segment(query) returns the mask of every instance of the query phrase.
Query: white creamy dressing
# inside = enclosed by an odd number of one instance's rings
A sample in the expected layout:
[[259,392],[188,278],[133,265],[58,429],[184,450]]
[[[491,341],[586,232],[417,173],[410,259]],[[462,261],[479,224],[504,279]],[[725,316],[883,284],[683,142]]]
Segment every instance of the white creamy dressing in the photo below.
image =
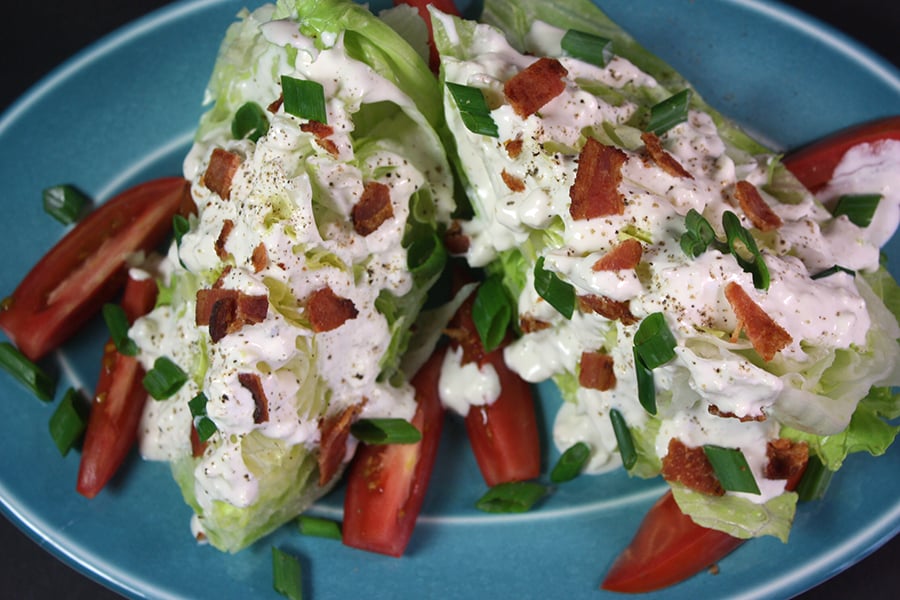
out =
[[462,363],[463,352],[462,347],[447,350],[443,361],[438,386],[440,399],[443,405],[463,417],[467,416],[471,406],[483,406],[491,404],[499,397],[501,387],[498,375],[490,363],[480,366],[476,362]]
[[[671,437],[693,446],[712,444],[743,450],[762,493],[745,497],[761,503],[783,492],[784,480],[765,480],[766,443],[778,437],[779,423],[771,418],[762,421],[736,419],[767,416],[785,388],[803,385],[795,374],[810,363],[809,348],[818,354],[867,345],[871,317],[852,276],[840,274],[812,281],[810,276],[836,264],[859,270],[877,268],[879,247],[894,233],[900,213],[900,142],[848,152],[828,193],[878,192],[884,195],[873,225],[863,230],[844,219],[834,219],[809,195],[795,204],[783,204],[762,189],[767,181],[768,161],[730,153],[709,115],[692,109],[687,120],[660,136],[664,147],[694,178],[669,175],[640,153],[629,151],[619,189],[626,202],[625,214],[577,221],[569,215],[569,190],[576,176],[578,152],[585,128],[624,124],[638,108],[626,101],[614,107],[585,89],[585,82],[621,88],[627,83],[652,88],[658,84],[626,60],[616,57],[603,69],[563,56],[565,90],[534,114],[522,120],[503,99],[503,83],[542,55],[560,55],[561,30],[537,23],[526,41],[530,55],[517,53],[496,31],[481,25],[476,33],[479,55],[467,61],[443,58],[446,80],[483,89],[500,134],[496,140],[467,131],[453,99],[445,93],[446,118],[456,137],[477,216],[463,227],[471,242],[467,257],[472,265],[485,265],[502,253],[520,248],[533,265],[532,251],[545,258],[545,267],[576,287],[577,295],[593,294],[628,302],[635,318],[662,311],[677,341],[675,360],[654,370],[662,424],[655,441],[657,456],[664,457]],[[525,334],[505,350],[506,362],[527,380],[535,383],[555,376],[576,376],[582,352],[601,350],[613,355],[617,386],[606,392],[580,388],[558,412],[553,438],[561,451],[581,440],[593,448],[588,472],[602,472],[621,464],[609,418],[610,409],[619,409],[632,429],[641,429],[649,417],[637,401],[631,338],[637,327],[579,311],[568,321],[535,292],[530,267],[518,302],[519,314],[551,323],[553,327]],[[745,228],[752,228],[733,195],[734,183],[743,179],[753,182],[784,224],[761,248],[773,282],[767,291],[755,290],[752,279],[730,255],[711,249],[696,258],[688,258],[679,246],[686,213],[693,208],[704,215],[724,240],[721,215],[728,210],[739,215]],[[765,369],[744,356],[751,347],[746,338],[730,341],[737,320],[722,290],[728,282],[738,282],[758,305],[792,336],[793,341]],[[597,273],[590,268],[596,260],[630,234],[646,241],[638,270]],[[524,182],[525,191],[512,191],[500,177],[503,170]],[[508,140],[522,140],[522,153],[512,159],[504,146]],[[456,35],[451,19],[441,19],[451,38]],[[710,415],[711,405],[736,418]]]
[[[197,141],[183,163],[199,213],[177,248],[174,244],[159,271],[176,284],[177,304],[160,306],[132,326],[131,335],[141,349],[140,359],[147,370],[158,356],[168,356],[192,377],[171,400],[149,401],[142,423],[141,452],[147,459],[171,460],[191,454],[189,400],[202,390],[208,398],[206,411],[219,430],[195,469],[197,499],[204,511],[220,500],[241,507],[251,505],[258,495],[256,480],[241,456],[241,436],[254,431],[292,445],[303,444],[312,449],[318,444],[320,418],[364,401],[361,417],[411,418],[415,410],[414,393],[407,383],[399,387],[377,380],[391,338],[390,325],[374,304],[382,290],[401,297],[413,287],[405,250],[401,245],[412,193],[429,184],[445,220],[452,200],[448,186],[423,170],[433,150],[413,147],[368,149],[359,167],[352,140],[353,115],[365,103],[389,101],[406,108],[414,105],[396,86],[348,56],[338,36],[327,49],[319,50],[290,21],[273,21],[259,28],[272,45],[258,57],[257,76],[245,82],[244,97],[266,107],[280,96],[279,74],[317,81],[325,88],[328,120],[339,155],[334,157],[300,126],[303,120],[283,112],[267,113],[271,129],[256,142],[231,139],[228,128],[215,129]],[[223,288],[270,297],[266,319],[212,342],[206,326],[195,325],[196,288],[210,288],[227,263],[233,266],[219,281]],[[353,303],[359,314],[334,330],[315,334],[303,320],[302,300],[325,285]],[[394,215],[367,237],[354,232],[350,212],[362,194],[365,182],[375,180],[388,186]],[[201,183],[213,148],[219,146],[243,157],[226,201]],[[255,423],[253,394],[238,382],[238,374],[247,372],[259,375],[268,404],[269,421]],[[227,262],[217,256],[214,245],[227,219],[235,225],[226,241]],[[254,249],[264,243],[270,262],[257,273],[252,261]],[[264,23],[270,14],[267,7],[247,17]],[[298,51],[292,65],[286,46]]]

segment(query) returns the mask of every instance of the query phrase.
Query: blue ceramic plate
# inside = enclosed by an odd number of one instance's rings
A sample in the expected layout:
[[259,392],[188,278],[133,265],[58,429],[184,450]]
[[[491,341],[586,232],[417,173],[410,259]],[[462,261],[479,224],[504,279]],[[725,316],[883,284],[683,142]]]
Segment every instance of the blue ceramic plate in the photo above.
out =
[[[0,497],[4,511],[54,552],[80,570],[127,595],[166,598],[271,598],[270,546],[274,544],[304,557],[307,592],[313,598],[377,597],[598,597],[597,584],[618,552],[627,544],[648,507],[664,491],[660,481],[631,480],[622,472],[582,478],[558,489],[534,512],[519,516],[491,516],[476,511],[471,504],[484,490],[459,422],[451,419],[424,512],[406,556],[401,560],[366,554],[329,541],[301,537],[289,527],[234,557],[194,543],[188,528],[189,513],[164,465],[133,460],[121,477],[92,502],[73,492],[79,455],[61,459],[46,433],[51,410],[5,379],[0,394]],[[0,121],[0,177],[5,189],[0,255],[10,257],[0,271],[0,290],[10,290],[63,230],[43,214],[38,199],[45,184],[71,181],[99,200],[142,180],[178,172],[201,109],[199,102],[222,35],[242,2],[208,0],[176,4],[139,21],[76,57],[21,99]],[[670,0],[603,0],[605,9],[645,44],[693,80],[709,102],[772,143],[785,149],[848,125],[895,112],[900,106],[900,74],[845,38],[786,8],[756,1]],[[719,576],[701,575],[666,592],[666,597],[771,597],[798,594],[858,560],[900,531],[900,446],[884,457],[853,456],[835,479],[826,500],[800,507],[790,545],[771,539],[755,540],[721,562]],[[105,332],[97,322],[50,360],[67,384],[92,389]],[[343,494],[339,489],[315,508],[321,514],[338,516]],[[539,388],[549,421],[559,397],[549,386]],[[900,262],[896,242],[887,251]]]

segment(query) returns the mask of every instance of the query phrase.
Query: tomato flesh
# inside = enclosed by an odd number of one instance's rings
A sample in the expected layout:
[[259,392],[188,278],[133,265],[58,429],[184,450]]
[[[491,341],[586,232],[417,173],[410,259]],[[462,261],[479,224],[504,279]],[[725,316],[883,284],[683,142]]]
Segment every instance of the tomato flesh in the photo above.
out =
[[127,271],[126,258],[138,250],[146,251],[158,246],[170,231],[173,216],[178,212],[190,211],[193,207],[187,180],[173,177],[160,179],[141,184],[120,194],[91,213],[55,245],[24,278],[0,311],[0,327],[23,353],[32,360],[38,360],[78,331],[86,321],[98,312],[102,304],[111,300],[124,284]]
[[444,352],[439,350],[426,363],[413,378],[412,383],[416,391],[417,409],[412,422],[422,433],[421,441],[412,444],[360,445],[349,471],[344,506],[343,543],[352,547],[397,557],[403,554],[410,540],[436,459],[443,422],[444,412],[438,396],[438,383]]
[[394,0],[394,6],[403,4],[411,6],[417,9],[420,15],[425,22],[428,29],[429,39],[429,65],[433,72],[437,72],[439,68],[439,56],[433,38],[433,29],[430,15],[428,11],[428,6],[430,5],[445,13],[457,16],[460,14],[453,0],[440,0],[432,1],[410,0]]

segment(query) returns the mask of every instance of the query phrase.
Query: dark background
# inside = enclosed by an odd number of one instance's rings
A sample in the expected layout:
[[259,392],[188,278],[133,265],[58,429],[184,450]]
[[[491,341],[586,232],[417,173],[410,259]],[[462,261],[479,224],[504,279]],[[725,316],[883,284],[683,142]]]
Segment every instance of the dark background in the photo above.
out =
[[[0,56],[3,62],[0,110],[4,110],[32,85],[73,54],[97,39],[143,14],[169,3],[163,0],[84,0],[77,2],[57,0],[15,0],[3,9],[4,30],[0,34]],[[28,599],[111,600],[120,597],[69,568],[37,545],[4,518],[0,518],[0,596]],[[892,0],[792,0],[786,3],[814,16],[854,38],[896,65],[900,67],[900,2]],[[826,600],[852,597],[873,600],[896,597],[900,581],[900,536],[896,538],[869,557],[848,570],[801,596],[802,600]]]

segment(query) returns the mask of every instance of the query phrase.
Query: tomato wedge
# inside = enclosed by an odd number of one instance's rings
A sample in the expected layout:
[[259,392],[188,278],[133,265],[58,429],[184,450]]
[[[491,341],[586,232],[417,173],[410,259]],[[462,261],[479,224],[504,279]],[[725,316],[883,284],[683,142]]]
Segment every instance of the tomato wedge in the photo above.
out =
[[432,1],[410,0],[394,0],[394,5],[408,5],[417,8],[420,15],[427,25],[429,37],[429,49],[430,51],[429,64],[433,72],[437,73],[439,66],[439,56],[433,40],[433,30],[430,15],[427,7],[430,5],[445,13],[457,16],[460,14],[453,0],[440,0]]
[[811,192],[816,192],[830,181],[836,167],[846,152],[853,146],[864,143],[872,143],[887,139],[900,140],[900,115],[875,120],[841,130],[789,153],[783,158],[783,163]]
[[180,177],[160,179],[141,184],[120,194],[91,213],[53,247],[24,278],[0,311],[0,327],[23,353],[32,360],[38,360],[71,336],[121,289],[126,277],[126,258],[135,251],[152,249],[161,242],[171,229],[173,215],[180,211],[185,214],[193,209],[188,182]]
[[350,468],[344,504],[343,543],[352,547],[397,557],[404,553],[413,531],[436,459],[443,422],[444,412],[438,394],[438,382],[444,354],[443,350],[434,353],[411,381],[415,389],[418,406],[412,422],[422,433],[422,440],[413,444],[361,445]]
[[[142,384],[144,372],[136,358],[120,354],[111,340],[105,344],[100,372],[84,440],[76,490],[88,498],[94,498],[115,474],[136,441],[140,419],[147,396]],[[128,278],[121,304],[130,322],[153,309],[157,294],[157,283],[152,279],[138,279]]]

